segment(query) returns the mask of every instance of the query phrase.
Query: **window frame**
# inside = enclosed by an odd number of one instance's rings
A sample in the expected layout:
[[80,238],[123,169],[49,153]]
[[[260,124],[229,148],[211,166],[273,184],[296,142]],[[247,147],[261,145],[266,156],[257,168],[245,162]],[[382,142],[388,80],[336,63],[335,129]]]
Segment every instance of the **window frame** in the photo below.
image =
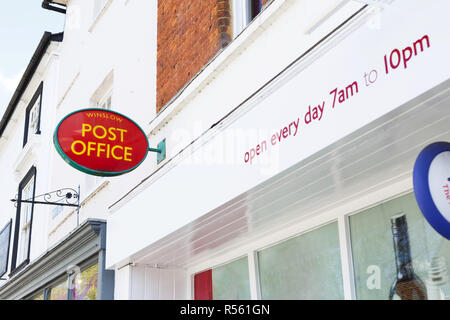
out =
[[4,272],[0,273],[0,278],[7,273],[8,269],[9,259],[9,254],[11,245],[11,241],[12,223],[12,219],[9,219],[8,223],[5,226],[0,232],[0,235],[8,229],[9,229],[9,236],[7,249],[5,265],[5,269]]
[[43,82],[41,82],[29,103],[26,109],[25,116],[24,138],[23,139],[23,147],[26,147],[25,146],[29,140],[29,132],[30,112],[31,110],[34,106],[38,98],[39,98],[39,109],[37,126],[37,130],[32,134],[41,134],[41,120],[42,104],[43,86]]
[[101,105],[103,105],[110,97],[111,101],[111,105],[107,108],[102,109],[111,110],[113,105],[114,87],[114,69],[112,69],[106,76],[90,97],[90,105],[98,108],[102,108]]
[[[109,110],[113,110],[114,86],[114,69],[112,69],[106,76],[101,83],[90,97],[90,104],[91,106],[109,111]],[[99,188],[105,182],[105,177],[100,176],[86,175],[84,181],[84,185],[87,191],[85,199],[86,199]],[[110,105],[102,106],[110,99]]]
[[[112,86],[111,86],[100,99],[96,102],[96,106],[99,108],[106,110],[111,110],[112,108],[113,89]],[[110,104],[108,106],[108,99]],[[104,105],[106,106],[103,106]]]
[[[207,300],[214,300],[214,281],[213,270],[233,263],[238,261],[242,259],[246,259],[248,266],[248,270],[247,270],[249,278],[249,291],[251,296],[252,285],[250,280],[251,276],[251,270],[250,266],[251,264],[249,254],[242,254],[227,260],[219,263],[207,268],[194,273],[191,275],[192,283],[191,282],[192,288],[192,299],[197,300],[195,297],[197,293],[196,288],[196,277],[201,274],[205,274],[207,272],[211,272],[210,276],[211,294],[211,298]],[[203,299],[197,299],[200,300],[205,300]]]
[[46,292],[44,291],[36,291],[34,295],[29,297],[29,298],[25,300],[32,300],[39,301],[42,299],[35,299],[41,295],[43,296],[43,299],[41,300],[45,300],[45,298]]
[[[66,300],[69,300],[69,283],[68,279],[69,279],[67,274],[63,274],[54,279],[45,286],[43,290],[44,294],[44,300],[50,300],[52,288],[53,288],[61,284],[65,283],[67,289],[66,294]],[[57,300],[52,300],[55,301]]]
[[351,238],[349,224],[349,220],[352,215],[356,215],[366,210],[413,192],[409,179],[403,179],[399,183],[386,185],[379,189],[352,200],[344,206],[335,207],[322,212],[318,215],[304,220],[297,221],[289,227],[270,233],[270,235],[250,239],[247,243],[235,248],[229,248],[219,255],[194,263],[187,268],[187,272],[189,280],[187,284],[188,299],[194,300],[194,275],[208,269],[212,269],[218,266],[232,261],[244,255],[248,255],[251,299],[261,300],[261,291],[259,275],[259,267],[257,253],[262,250],[268,248],[316,229],[327,224],[337,221],[339,234],[342,276],[343,280],[344,300],[357,300],[356,291]]
[[[338,257],[339,257],[341,278],[342,290],[342,300],[345,300],[345,291],[344,268],[342,264],[342,252],[343,248],[339,238],[340,234],[340,227],[338,218],[334,218],[317,224],[310,228],[308,228],[303,231],[296,234],[291,235],[279,241],[269,244],[254,251],[256,267],[257,267],[257,273],[256,278],[258,279],[257,284],[258,288],[257,288],[259,296],[258,297],[259,300],[265,300],[263,297],[263,293],[261,269],[261,262],[259,256],[260,253],[268,249],[272,249],[293,240],[298,240],[298,238],[303,237],[311,233],[316,232],[326,227],[330,227],[331,225],[335,224],[335,230],[337,233],[337,244],[339,251]],[[333,299],[340,300],[340,299],[333,298]],[[313,299],[312,297],[307,299]]]
[[256,17],[262,10],[263,5],[262,4],[262,0],[245,0],[245,3],[241,0],[233,0],[231,9],[232,13],[232,38],[235,39],[239,34],[243,32],[246,28]]
[[[80,271],[79,275],[80,274],[87,269],[95,265],[97,265],[98,270],[97,277],[97,282],[99,277],[100,271],[100,264],[99,255],[95,255],[94,257],[89,258],[81,263],[79,264]],[[78,274],[72,273],[68,275],[68,300],[76,300],[74,299],[73,298],[73,289],[74,291],[72,280],[73,282]],[[99,293],[98,285],[97,287],[96,300],[98,300]]]
[[[112,2],[112,0],[95,0],[91,2],[93,3],[93,4],[92,11],[91,9],[92,14],[90,22],[90,26],[88,30],[89,32],[93,32],[94,29],[98,22],[101,18],[106,10]],[[97,3],[99,4],[97,8]]]
[[34,199],[36,191],[36,182],[37,170],[35,166],[32,166],[20,183],[19,182],[15,225],[14,230],[13,250],[12,254],[11,269],[10,276],[21,269],[29,263],[31,247],[32,228],[33,224],[34,207],[34,203],[31,203],[31,212],[29,232],[28,246],[27,251],[27,257],[17,265],[17,258],[19,247],[19,238],[21,223],[21,212],[22,200],[21,202],[22,192],[23,188],[33,179],[33,192],[32,199]]
[[[348,237],[348,245],[349,253],[348,253],[351,258],[351,269],[350,271],[352,276],[351,280],[352,290],[352,300],[357,300],[364,301],[358,296],[357,287],[357,283],[358,279],[356,275],[354,260],[355,253],[352,246],[356,241],[353,242],[351,236],[350,219],[353,217],[372,209],[374,209],[389,202],[394,201],[406,196],[411,195],[415,198],[414,188],[408,188],[403,191],[394,193],[384,198],[369,204],[345,215],[347,225],[346,230]],[[430,225],[426,222],[425,217],[422,216],[423,222],[436,232]],[[410,233],[413,228],[408,225],[408,230]],[[422,277],[422,281],[426,284],[427,279]],[[410,260],[414,265],[414,257]],[[390,224],[388,229],[391,229]],[[389,232],[390,236],[393,234]],[[407,214],[404,210],[403,212]]]

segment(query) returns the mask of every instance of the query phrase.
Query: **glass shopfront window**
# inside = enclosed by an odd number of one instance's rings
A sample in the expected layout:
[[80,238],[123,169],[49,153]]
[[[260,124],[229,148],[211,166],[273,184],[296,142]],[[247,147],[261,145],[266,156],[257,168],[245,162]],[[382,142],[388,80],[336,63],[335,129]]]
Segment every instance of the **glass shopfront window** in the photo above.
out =
[[84,267],[74,269],[75,272],[67,273],[57,281],[47,286],[45,286],[27,298],[29,300],[96,300],[98,291],[98,276],[99,272],[98,267],[98,262],[90,260],[85,263],[83,263]]
[[50,288],[50,294],[49,299],[52,300],[67,300],[68,296],[68,290],[67,279],[65,278]]
[[85,269],[73,279],[72,286],[72,300],[96,300],[97,296],[98,264],[95,264]]
[[[20,218],[19,243],[17,254],[17,265],[19,265],[29,258],[30,240],[31,232],[31,228],[33,209],[33,204],[29,203],[21,203]],[[34,191],[34,187],[35,183],[33,178],[23,187],[22,192],[22,199],[28,200],[33,198]]]
[[249,269],[247,256],[234,261],[209,270],[204,271],[195,275],[194,280],[195,300],[241,300],[250,299]]
[[216,300],[237,300],[250,299],[249,269],[247,256],[240,259],[222,266],[212,269],[213,297]]
[[263,299],[344,299],[338,231],[338,224],[334,222],[271,247],[263,250],[258,253],[261,293]]
[[30,299],[33,300],[44,300],[44,292],[41,292],[39,293]]
[[[450,255],[450,242],[435,231],[424,218],[412,192],[355,214],[339,217],[348,220],[349,230],[340,230],[347,239],[353,262],[346,265],[346,271],[353,270],[353,279],[349,273],[347,288],[354,284],[356,299],[375,300],[450,300],[450,281],[449,277]],[[282,299],[317,300],[321,299],[334,300],[344,299],[344,289],[341,261],[347,261],[342,256],[339,237],[338,222],[332,222],[292,238],[257,251],[257,263],[254,268],[249,268],[248,258],[244,257],[227,264],[194,275],[195,299],[250,299],[250,290],[249,271],[254,270],[256,282],[252,284],[259,287],[262,299]],[[351,298],[351,293],[347,292],[347,298]]]
[[415,196],[411,193],[349,217],[356,291],[357,299],[384,299],[433,300],[450,299],[450,289],[447,268],[450,264],[450,242],[434,231],[424,218],[416,203]]

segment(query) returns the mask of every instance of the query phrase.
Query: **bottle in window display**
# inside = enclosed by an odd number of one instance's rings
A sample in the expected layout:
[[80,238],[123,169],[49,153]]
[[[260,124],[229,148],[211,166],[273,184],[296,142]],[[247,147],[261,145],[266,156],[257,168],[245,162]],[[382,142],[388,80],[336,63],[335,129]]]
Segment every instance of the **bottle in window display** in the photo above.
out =
[[391,218],[391,224],[397,273],[397,277],[392,284],[389,295],[390,300],[427,300],[426,288],[423,282],[414,272],[412,263],[406,215],[403,213],[392,217]]

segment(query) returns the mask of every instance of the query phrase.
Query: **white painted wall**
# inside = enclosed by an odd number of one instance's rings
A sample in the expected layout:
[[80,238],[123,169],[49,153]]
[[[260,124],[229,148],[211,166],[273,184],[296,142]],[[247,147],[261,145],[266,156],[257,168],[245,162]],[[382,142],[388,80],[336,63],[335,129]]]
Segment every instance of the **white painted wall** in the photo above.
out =
[[[286,1],[274,1],[234,42],[221,53],[168,109],[173,109],[173,114],[162,113],[149,127],[153,130],[150,139],[156,142],[167,138],[168,160],[175,156],[192,141],[197,138],[234,108],[238,106],[257,90],[354,13],[363,6],[359,3],[336,1]],[[278,110],[272,107],[275,102],[264,101],[270,92],[264,98],[261,93],[253,100],[266,106],[261,110],[252,110],[252,114],[232,127],[235,131],[246,130],[240,137],[236,136],[233,146],[220,147],[228,132],[219,128],[218,138],[208,146],[207,141],[216,133],[211,134],[179,157],[142,185],[129,197],[113,209],[113,213],[108,221],[108,230],[116,230],[132,240],[129,246],[120,246],[116,241],[121,237],[109,236],[111,247],[107,255],[107,265],[126,263],[129,256],[213,209],[300,160],[299,156],[293,156],[294,151],[288,152],[284,158],[287,162],[268,175],[263,175],[255,169],[243,166],[243,154],[232,152],[241,149],[235,146],[240,143],[248,144],[248,132],[262,129],[266,132],[278,128],[283,121],[291,121],[292,116],[287,116],[288,109],[295,115],[296,104],[289,105],[288,100],[299,98],[289,93],[285,97]],[[330,87],[324,85],[306,89],[304,94],[312,98],[302,97],[299,108],[322,97]],[[147,205],[151,201],[153,211],[159,213],[159,217],[169,217],[160,223],[151,234],[136,230],[150,226],[153,216],[148,213]],[[224,150],[231,155],[232,165],[221,164],[214,158],[215,150]],[[314,74],[303,79],[296,93],[301,91],[310,80],[322,81]],[[177,201],[159,203],[156,199],[163,199],[167,193],[176,193]],[[339,73],[342,69],[335,68],[332,83],[345,77]],[[317,53],[301,67],[306,68],[319,58],[321,53]],[[318,70],[324,74],[333,62],[328,59],[327,66]],[[213,195],[206,192],[213,184],[216,190]],[[144,223],[137,226],[131,216]],[[323,18],[330,16],[322,24],[317,25]],[[313,33],[308,32],[313,26],[317,26]],[[194,184],[196,188],[189,188],[189,181]],[[346,73],[359,72],[349,68]],[[345,55],[339,52],[338,59]],[[289,79],[282,79],[284,85]],[[229,159],[228,154],[221,158]],[[336,44],[343,39],[336,39]]]
[[[92,106],[91,98],[109,74],[113,74],[113,83],[112,110],[125,114],[142,126],[155,116],[156,86],[156,19],[157,9],[155,1],[109,1],[97,19],[93,23],[93,1],[74,0],[69,3],[64,38],[61,48],[61,67],[56,109],[58,119],[78,109]],[[53,149],[53,174],[52,181],[55,187],[70,184],[71,188],[80,185],[81,191],[82,207],[80,211],[80,223],[85,219],[93,217],[105,219],[107,215],[107,208],[119,198],[123,192],[131,187],[152,169],[153,161],[146,161],[141,167],[126,175],[113,178],[94,178],[78,171],[67,165]],[[68,208],[49,223],[50,243],[56,243],[76,226],[76,213]]]
[[[99,179],[96,188],[89,187],[86,175],[67,165],[55,151],[51,142],[51,136],[58,121],[70,112],[89,106],[93,95],[108,75],[113,73],[113,109],[130,117],[143,127],[150,136],[150,144],[153,148],[163,137],[167,139],[167,159],[171,159],[206,130],[240,104],[258,89],[361,7],[361,3],[357,1],[325,0],[276,0],[196,78],[176,100],[157,116],[155,111],[156,91],[156,49],[157,1],[131,0],[110,0],[94,22],[92,1],[70,0],[68,6],[64,40],[60,47],[58,63],[48,65],[45,80],[43,108],[48,110],[41,126],[43,131],[35,162],[38,168],[36,194],[64,187],[81,187],[82,207],[80,213],[80,223],[90,217],[108,219],[107,266],[115,269],[116,284],[115,295],[116,299],[158,299],[189,298],[189,273],[175,266],[163,269],[142,265],[126,265],[140,249],[144,249],[155,241],[204,214],[261,181],[257,179],[217,194],[203,202],[191,202],[194,189],[185,184],[188,178],[192,183],[209,182],[219,171],[213,167],[201,167],[192,178],[191,167],[176,166],[169,170],[175,161],[158,173],[130,196],[109,211],[110,207],[158,168],[155,154],[150,154],[147,160],[133,172],[119,177]],[[0,139],[0,160],[3,181],[0,185],[0,202],[7,203],[16,193],[18,183],[27,170],[15,174],[14,162],[19,155],[22,143],[25,102],[21,103],[5,133]],[[36,258],[63,238],[76,227],[76,216],[74,210],[66,209],[53,219],[49,207],[36,208],[33,225],[32,259]],[[0,217],[0,227],[16,214],[12,204]],[[247,122],[250,127],[258,128],[260,120],[270,120],[262,114]],[[40,81],[35,78],[23,97],[31,97]],[[439,6],[444,1],[432,0],[433,5]]]
[[[93,17],[93,1],[73,0],[69,2],[63,41],[60,45],[58,55],[49,60],[49,54],[43,58],[40,67],[26,91],[16,111],[5,132],[0,139],[0,161],[2,181],[0,185],[0,202],[8,205],[0,215],[0,227],[13,218],[13,229],[16,210],[9,200],[15,196],[19,182],[33,164],[37,167],[37,178],[36,195],[49,191],[67,187],[76,189],[80,184],[82,205],[80,212],[80,224],[87,218],[97,218],[106,219],[109,206],[117,200],[122,194],[153,169],[154,161],[149,160],[133,172],[121,177],[98,179],[94,184],[91,177],[74,169],[65,163],[55,150],[52,140],[55,127],[62,117],[75,110],[91,106],[91,98],[109,73],[114,75],[113,92],[113,110],[126,114],[142,126],[149,122],[155,115],[156,87],[156,27],[157,1],[108,1],[104,9],[94,22]],[[77,220],[75,210],[66,208],[56,216],[52,218],[52,207],[35,205],[32,235],[31,260],[34,260],[67,236],[76,226]],[[22,146],[25,109],[41,80],[45,79],[43,94],[41,125],[42,132],[33,150],[35,157],[22,153],[24,160],[19,172],[16,172],[15,162],[21,154]],[[56,48],[51,47],[49,53]]]
[[131,265],[131,264],[115,270],[115,300],[157,300],[188,299],[186,287],[187,281],[186,282],[187,275],[185,269],[159,268],[153,266],[143,265]]
[[130,298],[136,300],[172,300],[187,299],[186,292],[186,274],[185,270],[179,269],[174,269],[158,268],[150,266],[140,265],[131,266]]
[[[55,88],[57,84],[59,62],[58,55],[58,44],[53,42],[48,48],[40,63],[36,72],[21,98],[12,117],[5,131],[0,139],[0,166],[1,170],[0,201],[3,205],[0,215],[0,226],[2,227],[12,218],[11,241],[9,255],[9,265],[11,264],[16,212],[16,208],[10,200],[16,197],[19,183],[33,165],[37,167],[35,196],[39,195],[49,191],[51,163],[52,144],[50,143],[54,127]],[[47,250],[48,242],[47,228],[50,210],[49,206],[34,205],[31,237],[30,260],[35,260]],[[32,135],[24,148],[23,144],[25,119],[25,109],[42,81],[44,82],[42,95],[40,135]],[[6,278],[10,271],[9,267],[7,273],[2,277]]]
[[[243,101],[250,94],[275,75],[296,57],[361,6],[358,2],[339,7],[345,1],[331,0],[317,2],[309,0],[296,1],[288,0],[276,0],[256,21],[215,60],[211,66],[190,85],[186,93],[175,102],[177,111],[184,109],[177,116],[175,111],[165,120],[165,113],[155,119],[156,83],[156,1],[109,1],[97,19],[93,21],[93,8],[91,2],[72,0],[68,5],[64,40],[61,46],[61,59],[56,102],[57,120],[77,109],[90,106],[92,96],[109,74],[113,73],[113,110],[123,113],[135,120],[151,135],[150,143],[153,147],[164,137],[168,138],[168,158],[172,157],[214,123]],[[80,213],[80,222],[89,217],[107,218],[108,208],[157,168],[154,154],[150,154],[147,160],[136,170],[120,177],[97,179],[98,190],[89,186],[86,175],[71,168],[52,150],[52,188],[81,186],[82,207]],[[128,293],[131,285],[131,296],[135,298],[137,285],[145,274],[144,297],[167,296],[174,294],[185,297],[185,288],[173,291],[166,290],[166,272],[161,269],[143,271],[137,267],[125,267],[119,270],[116,265],[116,298],[130,298]],[[76,215],[74,210],[66,209],[56,217],[51,219],[48,226],[49,246],[54,245],[76,226]],[[320,27],[313,36],[304,36],[304,32],[337,6],[340,10],[337,15]],[[161,291],[152,288],[152,278],[161,279]],[[125,237],[119,247],[133,248],[134,244]],[[233,94],[223,96],[224,88],[230,88]],[[170,123],[159,132],[161,125],[170,119]],[[238,76],[245,85],[235,85]],[[133,213],[127,221],[133,225]],[[180,141],[180,133],[188,138]]]
[[131,299],[131,274],[132,270],[130,265],[127,265],[120,268],[115,269],[115,284],[114,299],[117,300],[126,300]]

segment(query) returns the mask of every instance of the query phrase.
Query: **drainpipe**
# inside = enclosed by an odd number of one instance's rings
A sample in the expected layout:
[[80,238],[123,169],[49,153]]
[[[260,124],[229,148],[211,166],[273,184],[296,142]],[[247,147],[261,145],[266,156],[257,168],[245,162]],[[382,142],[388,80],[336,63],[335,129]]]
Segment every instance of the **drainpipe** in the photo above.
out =
[[49,1],[52,1],[50,0],[43,0],[42,4],[42,8],[47,9],[53,11],[54,11],[65,14],[66,12],[66,10],[62,8],[51,5]]

